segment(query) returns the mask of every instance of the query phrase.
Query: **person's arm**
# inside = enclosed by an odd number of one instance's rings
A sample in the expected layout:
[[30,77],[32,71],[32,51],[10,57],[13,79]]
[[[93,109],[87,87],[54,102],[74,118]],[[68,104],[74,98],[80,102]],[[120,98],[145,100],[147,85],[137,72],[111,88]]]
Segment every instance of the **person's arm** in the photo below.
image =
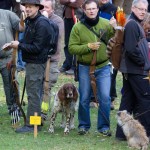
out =
[[78,8],[81,7],[82,3],[83,5],[84,0],[60,0],[60,4],[74,8]]
[[134,20],[133,22],[132,20],[128,22],[125,28],[125,37],[124,48],[128,57],[135,63],[141,66],[145,65],[144,64],[144,57],[142,55],[141,51],[137,45],[139,41],[140,37],[140,30],[138,25]]
[[[77,25],[76,23],[72,29],[69,40],[69,52],[72,54],[78,55],[82,55],[87,54],[92,52],[92,48],[91,50],[88,46],[91,41],[87,42],[89,41],[82,43],[83,38],[82,40],[81,37],[80,31],[81,32],[76,25]],[[86,35],[90,34],[88,33],[86,33],[85,37],[86,39]],[[94,33],[93,35],[95,36]]]

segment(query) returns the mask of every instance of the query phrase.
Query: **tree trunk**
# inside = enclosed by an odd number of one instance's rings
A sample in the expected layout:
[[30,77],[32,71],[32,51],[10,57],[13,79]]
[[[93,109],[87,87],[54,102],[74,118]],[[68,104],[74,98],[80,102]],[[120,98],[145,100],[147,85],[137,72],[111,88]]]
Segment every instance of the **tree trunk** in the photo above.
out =
[[[121,7],[123,6],[124,0],[113,0],[113,4],[118,7],[118,6]],[[126,1],[127,1],[128,0],[126,0]]]
[[114,5],[118,7],[119,5],[119,7],[123,7],[125,13],[128,15],[131,13],[131,9],[132,1],[134,0],[113,0]]
[[125,0],[123,6],[125,12],[128,16],[131,12],[131,10],[132,2],[134,0]]

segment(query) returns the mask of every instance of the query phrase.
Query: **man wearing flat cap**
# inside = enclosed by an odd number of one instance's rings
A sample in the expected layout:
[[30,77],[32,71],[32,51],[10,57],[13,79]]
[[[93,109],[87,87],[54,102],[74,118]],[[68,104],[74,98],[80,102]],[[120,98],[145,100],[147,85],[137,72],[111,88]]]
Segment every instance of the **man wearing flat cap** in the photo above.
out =
[[[21,0],[21,4],[25,6],[25,10],[27,15],[27,17],[25,21],[25,31],[23,43],[18,41],[12,41],[11,44],[12,48],[17,48],[22,50],[22,55],[23,59],[26,63],[26,90],[28,99],[27,118],[26,125],[16,130],[17,133],[33,132],[33,126],[31,126],[29,122],[30,116],[34,116],[34,112],[37,112],[39,117],[41,114],[41,95],[43,87],[43,81],[47,58],[48,56],[49,45],[48,44],[50,40],[52,29],[51,27],[50,29],[49,23],[41,14],[39,10],[43,9],[45,7],[44,6],[40,4],[40,0]],[[39,130],[41,129],[39,125]]]

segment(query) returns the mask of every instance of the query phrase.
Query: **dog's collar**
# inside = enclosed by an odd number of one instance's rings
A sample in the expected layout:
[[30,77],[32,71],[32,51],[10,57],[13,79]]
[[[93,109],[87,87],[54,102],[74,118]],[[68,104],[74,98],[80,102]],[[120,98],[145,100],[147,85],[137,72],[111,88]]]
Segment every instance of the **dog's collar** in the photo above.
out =
[[133,118],[132,118],[128,120],[119,127],[122,127],[128,122],[131,120],[133,120]]

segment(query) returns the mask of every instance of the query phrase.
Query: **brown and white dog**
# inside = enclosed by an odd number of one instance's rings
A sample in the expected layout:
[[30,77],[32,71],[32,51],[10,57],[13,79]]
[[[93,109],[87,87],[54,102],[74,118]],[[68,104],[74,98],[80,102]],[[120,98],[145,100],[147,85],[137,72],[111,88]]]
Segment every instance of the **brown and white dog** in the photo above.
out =
[[[65,83],[60,89],[56,95],[54,101],[54,105],[52,111],[52,113],[50,119],[50,124],[49,131],[50,133],[54,133],[54,124],[56,116],[58,112],[62,112],[62,118],[61,127],[65,128],[64,130],[64,134],[68,134],[70,129],[74,129],[75,128],[74,123],[74,117],[76,109],[78,105],[77,101],[78,99],[78,92],[75,86],[71,83]],[[66,116],[66,121],[64,120],[65,118]]]
[[122,111],[120,111],[117,113],[117,117],[118,125],[120,125],[121,126],[126,137],[128,142],[128,146],[134,148],[143,150],[147,150],[148,148],[149,140],[146,134],[146,132],[144,128],[140,123],[138,120],[133,119],[133,117],[132,116],[128,114],[126,110]]

